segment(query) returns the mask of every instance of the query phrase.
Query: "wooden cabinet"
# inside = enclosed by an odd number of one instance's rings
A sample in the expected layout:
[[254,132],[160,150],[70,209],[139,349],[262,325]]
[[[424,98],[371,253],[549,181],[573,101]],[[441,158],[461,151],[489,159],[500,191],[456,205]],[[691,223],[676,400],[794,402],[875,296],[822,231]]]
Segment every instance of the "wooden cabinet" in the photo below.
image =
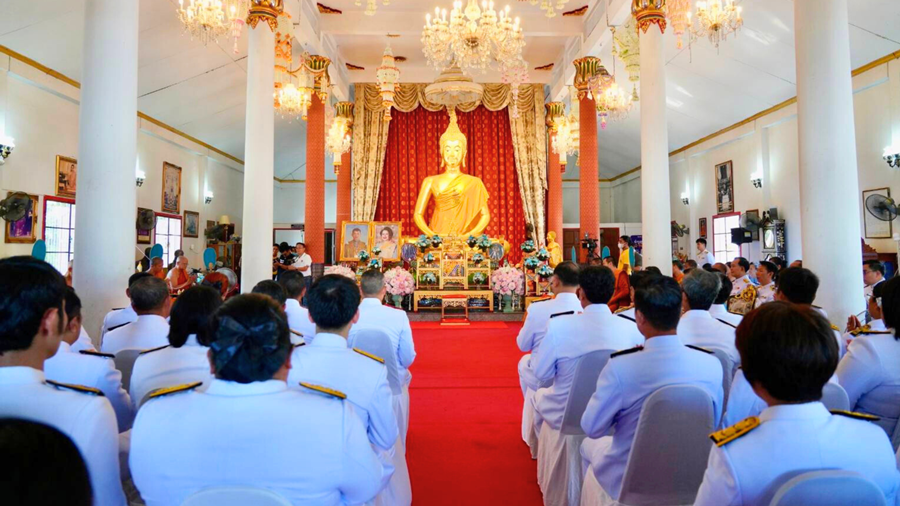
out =
[[216,252],[217,263],[221,261],[221,266],[229,268],[240,276],[241,244],[239,243],[227,242],[225,243],[211,243],[206,246],[210,248],[213,248]]

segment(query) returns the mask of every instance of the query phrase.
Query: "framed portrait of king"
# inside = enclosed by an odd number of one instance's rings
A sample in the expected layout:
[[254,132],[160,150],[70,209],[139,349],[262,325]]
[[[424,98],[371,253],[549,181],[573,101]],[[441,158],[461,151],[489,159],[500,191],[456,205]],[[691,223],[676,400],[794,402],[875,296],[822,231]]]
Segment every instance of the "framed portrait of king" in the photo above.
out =
[[163,168],[162,203],[161,207],[163,213],[177,214],[181,214],[180,202],[181,192],[181,182],[182,168],[164,161]]
[[718,214],[734,212],[733,164],[730,160],[715,166],[716,186],[716,194],[717,212]]
[[77,184],[77,161],[73,158],[57,155],[56,160],[56,178],[57,182],[56,189],[56,195],[61,197],[72,198],[76,198]]
[[358,252],[365,251],[371,253],[371,242],[372,222],[347,221],[342,223],[342,243],[340,246],[340,261],[359,261]]
[[373,255],[384,261],[399,261],[401,258],[400,250],[401,222],[373,222],[373,242],[372,240],[373,250],[378,247],[379,251],[378,255]]

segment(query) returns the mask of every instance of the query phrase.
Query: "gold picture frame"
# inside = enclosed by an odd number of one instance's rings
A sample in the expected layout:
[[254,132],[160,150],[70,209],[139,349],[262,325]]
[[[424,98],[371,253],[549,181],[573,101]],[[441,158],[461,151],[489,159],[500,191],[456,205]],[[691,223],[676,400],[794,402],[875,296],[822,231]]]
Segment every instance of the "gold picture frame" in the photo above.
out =
[[[39,197],[38,195],[24,194],[29,197],[31,204],[30,209],[27,209],[25,216],[13,222],[5,221],[5,243],[32,243],[36,242]],[[8,197],[16,193],[25,193],[21,192],[8,191],[6,196]]]
[[385,221],[383,222],[372,222],[372,238],[370,243],[373,249],[378,246],[382,251],[376,257],[385,262],[398,261],[401,259],[401,252],[402,222],[396,221]]
[[60,197],[75,198],[77,189],[77,160],[73,158],[57,155],[56,158],[56,182],[55,195]]
[[180,200],[181,196],[181,185],[182,167],[164,161],[163,167],[161,206],[161,212],[172,214],[181,214]]
[[[359,261],[358,252],[364,250],[371,254],[372,234],[371,235],[373,222],[359,221],[345,221],[341,223],[342,237],[342,243],[340,246],[340,261]],[[358,229],[358,236],[353,235]]]
[[185,210],[183,217],[183,228],[182,235],[186,238],[199,238],[200,215],[199,212]]

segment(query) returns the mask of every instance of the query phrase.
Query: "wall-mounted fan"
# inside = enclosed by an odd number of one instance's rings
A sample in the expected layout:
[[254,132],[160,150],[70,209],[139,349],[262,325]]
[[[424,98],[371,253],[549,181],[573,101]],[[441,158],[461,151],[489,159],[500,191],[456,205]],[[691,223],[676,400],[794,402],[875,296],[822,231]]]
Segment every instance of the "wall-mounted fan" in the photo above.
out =
[[682,225],[678,224],[677,222],[673,221],[671,225],[672,229],[672,235],[679,237],[684,237],[684,235],[689,233],[689,227]]
[[865,204],[866,210],[876,218],[883,221],[891,221],[897,217],[898,213],[898,208],[893,199],[884,195],[876,194],[872,194],[866,198]]
[[136,222],[136,228],[140,230],[151,230],[155,229],[157,218],[155,213],[152,209],[140,208],[138,211]]
[[0,202],[0,218],[9,222],[13,222],[25,217],[30,199],[28,195],[22,192],[16,192]]

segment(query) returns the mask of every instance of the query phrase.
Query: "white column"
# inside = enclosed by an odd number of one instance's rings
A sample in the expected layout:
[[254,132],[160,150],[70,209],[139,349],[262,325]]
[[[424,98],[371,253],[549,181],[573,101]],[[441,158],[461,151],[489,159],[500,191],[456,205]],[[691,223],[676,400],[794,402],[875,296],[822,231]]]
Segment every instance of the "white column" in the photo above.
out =
[[267,23],[261,21],[256,27],[249,30],[246,112],[244,182],[242,229],[243,227],[241,287],[243,292],[249,293],[255,284],[266,279],[271,279],[271,253],[274,201],[274,111],[273,104],[274,82],[274,34]]
[[665,66],[663,50],[663,34],[658,25],[652,23],[646,31],[639,31],[640,47],[640,97],[641,119],[641,167],[643,258],[643,266],[657,266],[664,275],[672,276],[671,256],[671,220],[668,145],[666,115]]
[[794,0],[797,77],[801,233],[804,265],[819,276],[820,282],[816,303],[827,310],[831,321],[843,323],[848,316],[864,309],[863,281],[861,272],[860,211],[851,75],[847,0]]
[[125,294],[128,278],[134,271],[136,235],[135,225],[136,209],[135,167],[137,130],[138,0],[86,0],[79,128],[79,173],[74,250],[74,285],[84,304],[84,324],[94,339],[99,339],[98,331],[104,314],[112,308],[128,304]]

